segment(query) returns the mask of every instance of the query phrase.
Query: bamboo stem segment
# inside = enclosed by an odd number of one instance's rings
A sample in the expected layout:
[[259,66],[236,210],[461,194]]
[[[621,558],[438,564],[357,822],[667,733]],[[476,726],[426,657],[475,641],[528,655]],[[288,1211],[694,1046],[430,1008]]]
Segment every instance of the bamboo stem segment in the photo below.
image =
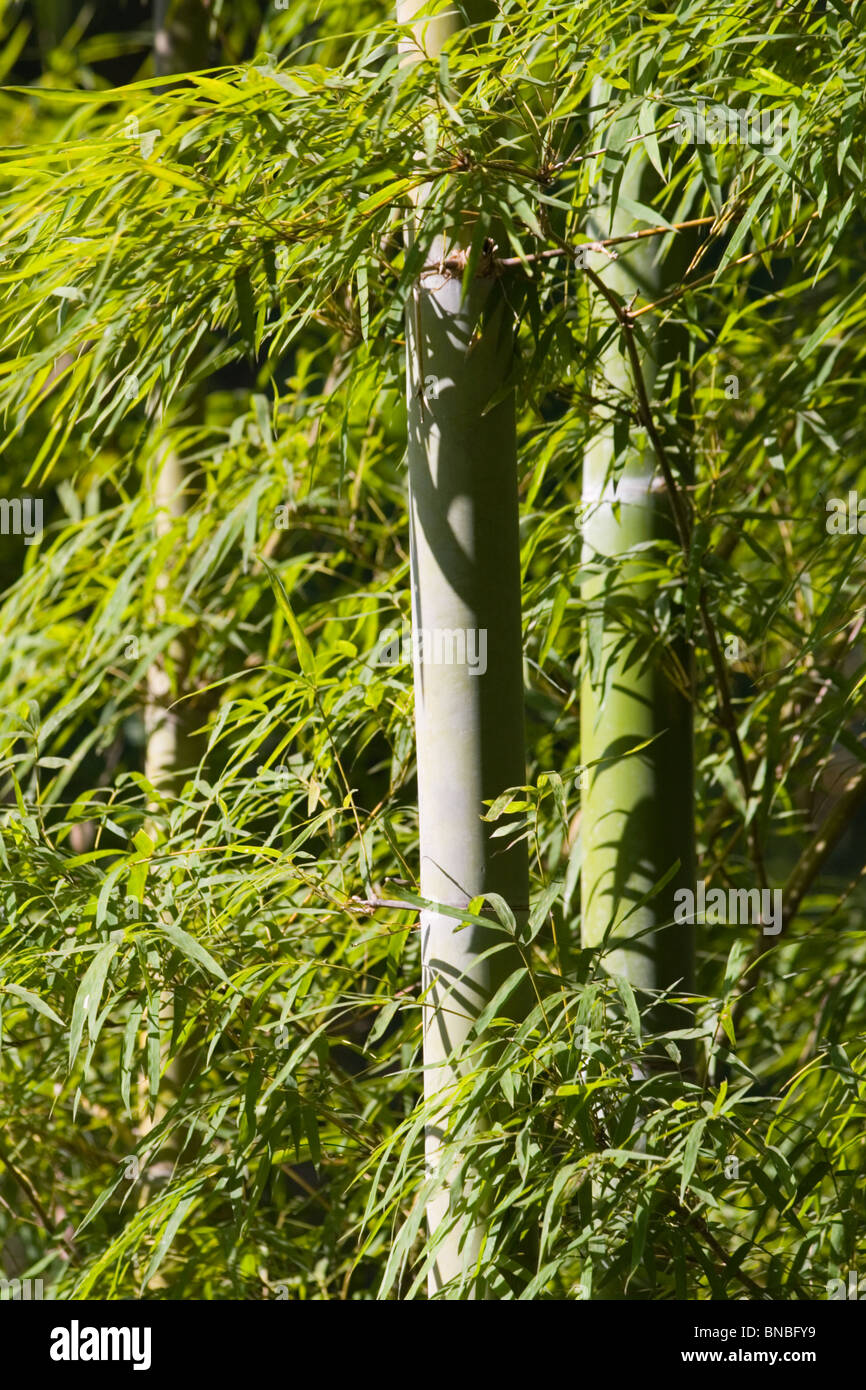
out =
[[[654,542],[677,540],[669,492],[656,467],[652,445],[631,416],[635,388],[621,334],[613,334],[598,355],[594,396],[604,392],[609,403],[602,409],[602,427],[585,453],[583,468],[582,559],[595,570],[582,584],[582,598],[591,608],[584,627],[581,703],[581,760],[590,767],[582,804],[582,937],[585,947],[606,946],[605,967],[640,991],[644,1005],[663,989],[692,989],[694,943],[689,928],[673,924],[675,889],[695,886],[695,864],[691,678],[690,654],[677,643],[663,650],[649,648],[630,615],[651,609],[657,597],[652,582],[644,579]],[[628,255],[598,268],[609,291],[626,304],[638,289],[655,294],[665,289],[665,262],[660,259],[660,242],[643,239]],[[610,189],[596,184],[597,204],[587,230],[598,239],[628,235],[630,215],[621,201],[611,214]],[[651,205],[660,182],[648,162],[630,159],[621,178],[619,196]],[[640,367],[645,387],[651,394],[661,359],[671,342],[658,339],[641,356]],[[688,1016],[665,1009],[649,1014],[658,1028],[686,1026]],[[610,96],[596,83],[592,103],[599,108]],[[605,321],[616,322],[610,305],[603,300],[598,309]],[[668,881],[660,891],[652,891],[668,874]]]
[[[498,276],[478,273],[463,293],[461,274],[426,270],[419,280],[407,314],[407,387],[413,642],[422,896],[438,904],[464,910],[477,895],[499,893],[520,925],[528,912],[528,864],[525,841],[510,845],[501,822],[484,822],[485,804],[525,780],[522,644],[515,411],[510,393],[492,403],[504,384],[514,355],[513,326]],[[425,1095],[431,1114],[425,1138],[429,1173],[439,1172],[438,1186],[427,1210],[428,1226],[438,1245],[428,1284],[430,1295],[467,1298],[483,1292],[473,1274],[484,1237],[483,1214],[466,1217],[474,1178],[458,1179],[458,1160],[442,1176],[443,1146],[452,1136],[453,1095],[471,1062],[465,1053],[480,1012],[502,981],[521,966],[520,951],[501,926],[464,925],[443,913],[427,909],[421,919],[424,1002]],[[455,22],[447,13],[415,26],[414,54],[435,57]],[[435,267],[465,251],[465,237],[436,237],[427,261]],[[398,4],[398,19],[411,21],[419,6]],[[425,194],[417,203],[416,229],[423,228]],[[455,1201],[465,1214],[455,1222]]]

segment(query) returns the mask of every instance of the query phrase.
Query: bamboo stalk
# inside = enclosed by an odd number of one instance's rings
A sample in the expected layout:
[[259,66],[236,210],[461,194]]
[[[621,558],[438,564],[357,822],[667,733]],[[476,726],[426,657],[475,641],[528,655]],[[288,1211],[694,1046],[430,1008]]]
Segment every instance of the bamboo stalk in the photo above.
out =
[[[182,634],[171,643],[165,655],[154,662],[148,670],[145,721],[147,740],[144,775],[158,793],[176,798],[187,774],[197,766],[201,745],[192,735],[190,726],[194,717],[188,702],[177,703],[188,691],[193,649],[191,634]],[[203,0],[156,0],[154,15],[154,68],[158,77],[176,76],[206,64],[210,53],[208,35],[209,15]],[[156,538],[164,536],[189,507],[191,480],[180,458],[167,439],[158,455],[155,489]],[[156,615],[159,620],[166,614],[168,581],[164,572],[157,585]]]
[[[169,644],[165,654],[154,661],[147,672],[145,777],[159,794],[177,797],[186,777],[198,765],[201,741],[194,736],[191,726],[195,719],[189,703],[180,699],[188,690],[193,651],[192,635],[185,631]],[[156,511],[155,532],[158,539],[170,533],[178,518],[186,512],[189,502],[189,479],[183,462],[168,441],[158,455],[154,498]],[[168,603],[169,575],[165,569],[158,578],[154,602],[155,616],[159,622],[165,619]]]
[[156,0],[154,12],[154,66],[157,77],[177,75],[209,66],[212,55],[209,40],[209,11],[203,0]]
[[[513,355],[513,330],[499,280],[488,261],[463,294],[461,273],[444,269],[444,260],[464,257],[468,236],[460,230],[437,239],[407,315],[407,383],[413,643],[422,896],[436,903],[463,910],[477,894],[499,893],[521,923],[528,911],[528,866],[525,842],[508,847],[508,837],[492,837],[495,826],[482,820],[486,802],[525,780],[521,610],[515,412],[511,395],[484,411],[505,380]],[[462,926],[450,916],[431,910],[422,913],[425,1093],[432,1115],[426,1134],[428,1171],[436,1171],[453,1124],[448,1095],[468,1066],[460,1057],[481,1010],[502,980],[522,964],[519,952],[498,927]],[[428,1228],[440,1241],[428,1285],[430,1295],[473,1297],[483,1292],[472,1274],[483,1241],[483,1220],[460,1220],[448,1230],[457,1203],[467,1204],[471,1177],[459,1189],[456,1178],[445,1178],[427,1206]],[[453,11],[416,24],[403,49],[413,61],[423,53],[434,59],[458,21]],[[466,661],[437,661],[435,635],[457,633],[466,644]],[[398,3],[398,20],[409,24],[419,8],[417,0]],[[426,191],[418,192],[417,225],[423,225]],[[474,642],[475,670],[468,658]]]
[[[583,581],[582,598],[594,607],[584,627],[581,703],[582,763],[590,765],[582,803],[582,940],[588,948],[607,943],[606,969],[625,978],[647,1003],[659,991],[675,987],[687,991],[693,986],[693,930],[673,923],[675,890],[695,885],[692,724],[690,658],[682,647],[649,655],[622,616],[624,599],[641,608],[651,607],[655,596],[651,585],[637,578],[647,561],[647,550],[635,551],[656,541],[677,539],[669,490],[657,467],[651,442],[629,418],[628,437],[617,458],[616,407],[631,409],[635,391],[621,334],[614,334],[598,357],[595,395],[602,394],[602,382],[614,398],[601,410],[602,428],[585,453],[583,472],[583,563],[618,558],[618,583],[613,590],[608,566]],[[657,259],[658,241],[642,238],[631,252],[599,270],[609,291],[627,303],[638,289],[656,295],[670,284],[672,253],[664,263]],[[629,236],[630,215],[619,201],[611,214],[610,189],[603,189],[587,230],[599,240]],[[657,197],[659,181],[651,165],[631,159],[623,176],[619,194],[648,205]],[[660,362],[674,343],[656,335],[652,352],[640,351],[640,367],[645,387],[651,394]],[[650,1023],[659,1028],[686,1025],[688,1016],[665,1009],[651,1012]],[[593,89],[593,105],[599,108],[610,96],[598,82]],[[614,322],[611,306],[602,298],[599,309],[604,321]],[[653,886],[675,869],[664,889],[652,896]]]
[[[177,798],[187,777],[195,772],[204,750],[204,739],[193,731],[199,717],[187,699],[194,652],[194,635],[189,628],[174,638],[147,670],[144,719],[146,735],[144,775],[156,793],[148,808],[153,814],[160,809],[159,800]],[[208,12],[201,0],[157,0],[154,13],[154,65],[157,77],[175,76],[205,65],[209,62]],[[156,474],[154,490],[156,540],[170,534],[191,503],[193,484],[189,471],[171,441],[169,422],[164,420],[165,433],[156,454]],[[171,1059],[165,1074],[169,1086],[178,1093],[193,1073],[192,1047]],[[162,1120],[166,1109],[161,1097],[155,1101],[152,1116],[147,1113],[145,1103],[146,1084],[143,1077],[138,1088],[141,1118],[138,1130],[140,1139]],[[170,563],[170,557],[157,581],[154,605],[156,621],[165,621],[169,607]],[[167,1032],[179,1006],[177,998],[163,998],[160,1010],[163,1033]],[[176,1137],[161,1145],[168,1162],[176,1161],[178,1150]],[[151,1186],[147,1180],[142,1188],[142,1203],[149,1201]],[[154,841],[159,833],[152,819],[147,828]]]

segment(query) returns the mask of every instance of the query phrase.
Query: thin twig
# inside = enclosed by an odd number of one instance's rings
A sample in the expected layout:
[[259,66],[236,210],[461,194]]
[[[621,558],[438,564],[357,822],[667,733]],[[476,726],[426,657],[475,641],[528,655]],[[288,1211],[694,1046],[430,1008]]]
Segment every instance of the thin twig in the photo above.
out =
[[[633,312],[632,317],[637,318],[681,297],[685,293],[715,279],[719,273],[717,269],[680,286],[677,290]],[[765,254],[781,245],[797,228],[801,224],[795,223],[772,242],[731,261],[724,267],[740,265],[754,258]],[[804,221],[804,230],[819,214],[813,213]]]
[[787,925],[795,916],[806,893],[843,832],[866,795],[866,766],[861,765],[848,779],[841,795],[825,818],[792,871],[783,890],[783,905],[782,916],[783,924]]
[[76,1248],[72,1241],[59,1229],[42,1204],[34,1186],[27,1174],[12,1161],[4,1146],[0,1145],[0,1160],[18,1185],[25,1194],[33,1208],[40,1224],[47,1234],[61,1241],[66,1247],[68,1253],[72,1258],[77,1258]]
[[609,247],[653,236],[668,234],[672,231],[678,232],[714,223],[717,219],[713,216],[687,220],[680,223],[656,226],[633,232],[587,242],[575,247],[564,246],[526,255],[522,258],[512,257],[497,259],[495,263],[496,267],[505,269],[518,268],[527,262],[533,263],[562,256],[577,257],[578,253],[590,250],[605,253]]
[[417,916],[423,910],[401,901],[381,898],[368,898],[364,899],[358,896],[351,896],[349,902],[355,910],[371,913],[380,908],[394,908],[415,913]]

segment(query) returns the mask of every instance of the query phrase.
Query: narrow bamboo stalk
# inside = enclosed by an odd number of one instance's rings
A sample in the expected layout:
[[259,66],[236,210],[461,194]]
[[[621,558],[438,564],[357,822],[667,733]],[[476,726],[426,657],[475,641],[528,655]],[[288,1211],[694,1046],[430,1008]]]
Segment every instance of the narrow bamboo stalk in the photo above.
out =
[[[629,981],[647,1003],[655,992],[676,986],[688,992],[694,979],[692,929],[673,923],[675,889],[695,886],[695,865],[691,683],[689,654],[679,645],[648,658],[622,618],[624,600],[649,609],[656,598],[651,585],[637,579],[648,552],[635,550],[659,540],[676,540],[670,501],[651,446],[632,419],[625,448],[615,428],[616,407],[633,401],[635,392],[621,336],[615,333],[598,358],[594,395],[607,394],[611,404],[602,410],[603,426],[583,457],[583,562],[619,557],[618,582],[611,587],[610,569],[584,580],[581,597],[595,606],[585,625],[581,701],[581,760],[590,766],[582,803],[582,940],[590,948],[607,942],[606,968]],[[621,259],[602,270],[604,282],[624,303],[639,289],[655,297],[670,285],[671,259],[658,260],[659,242],[654,238],[641,241]],[[631,216],[620,202],[611,216],[610,189],[602,189],[587,231],[594,238],[620,237],[631,233]],[[632,157],[621,182],[620,195],[651,206],[661,183],[647,160],[640,164]],[[673,339],[656,336],[652,351],[641,353],[641,370],[650,395],[665,351],[673,351]],[[658,1010],[650,1016],[654,1026],[686,1026],[687,1015]],[[679,867],[661,892],[641,901],[678,862]],[[602,84],[594,85],[592,101],[597,109],[609,98]],[[603,300],[598,311],[612,323],[613,311]]]
[[156,0],[154,11],[154,66],[157,77],[176,75],[209,66],[212,56],[209,40],[209,14],[207,4],[200,0]]
[[74,15],[71,0],[34,0],[34,7],[39,47],[44,60],[56,48],[60,45],[72,26]]
[[[192,635],[183,632],[170,643],[164,655],[153,661],[147,672],[145,777],[158,793],[171,797],[178,796],[185,778],[196,768],[200,755],[200,740],[193,735],[192,727],[195,717],[188,702],[180,699],[188,690],[193,651]],[[182,461],[170,443],[166,442],[157,460],[154,502],[156,510],[155,532],[158,540],[169,533],[188,507],[190,481]],[[169,585],[168,572],[163,571],[157,582],[153,614],[158,622],[166,617]]]
[[[151,802],[150,812],[157,812],[160,798],[171,800],[179,795],[185,780],[194,773],[204,749],[204,740],[193,731],[197,717],[189,701],[181,699],[189,690],[195,638],[189,629],[173,639],[163,654],[152,663],[147,672],[144,720],[147,740],[143,773],[157,795]],[[207,7],[199,0],[156,0],[154,15],[154,65],[157,77],[169,77],[207,65],[209,58]],[[156,452],[154,496],[156,539],[169,535],[191,504],[193,480],[172,442],[168,422],[163,422],[164,436]],[[192,1074],[192,1050],[174,1057],[166,1069],[166,1081],[178,1092]],[[169,608],[170,560],[157,581],[153,615],[158,622],[165,620]],[[142,1117],[137,1131],[142,1138],[160,1121],[166,1110],[161,1096],[151,1116],[147,1114],[144,1081],[138,1089]],[[163,1036],[168,1032],[178,1000],[164,997],[160,1010]],[[177,1141],[173,1140],[161,1146],[167,1162],[173,1162],[177,1156]],[[150,1181],[144,1183],[141,1203],[149,1201]],[[153,839],[159,835],[153,820],[147,826]]]
[[[171,643],[164,657],[158,658],[148,670],[145,721],[147,740],[144,775],[159,794],[176,797],[187,775],[196,767],[201,749],[191,732],[192,713],[188,702],[177,703],[187,692],[193,651],[192,636],[185,633]],[[210,54],[208,35],[209,15],[203,0],[156,0],[154,15],[154,66],[157,77],[175,76],[207,64]],[[191,479],[168,438],[158,454],[155,490],[156,528],[157,539],[165,535],[190,505]],[[156,617],[160,620],[166,613],[168,580],[163,573],[157,586]]]

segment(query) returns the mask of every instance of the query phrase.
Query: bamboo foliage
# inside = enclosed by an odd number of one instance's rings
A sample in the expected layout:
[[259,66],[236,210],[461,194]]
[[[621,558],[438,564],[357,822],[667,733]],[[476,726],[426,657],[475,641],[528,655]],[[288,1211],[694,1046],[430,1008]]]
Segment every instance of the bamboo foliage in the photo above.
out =
[[[861,263],[865,161],[863,6],[718,3],[497,5],[486,33],[455,32],[435,59],[401,64],[391,8],[270,8],[259,45],[169,91],[138,51],[110,73],[82,44],[63,79],[18,61],[2,4],[0,116],[0,471],[0,1238],[4,1270],[43,1278],[58,1298],[414,1299],[473,1292],[497,1299],[823,1299],[842,1269],[862,1269],[866,983],[862,857],[864,574],[860,514],[866,322]],[[778,937],[747,921],[699,921],[690,1036],[671,1038],[639,987],[637,942],[624,921],[627,979],[602,968],[611,952],[577,941],[587,811],[578,786],[596,726],[580,731],[579,690],[602,706],[604,670],[630,679],[619,707],[629,746],[591,769],[589,821],[609,784],[647,838],[647,883],[674,854],[638,811],[667,774],[633,732],[669,735],[659,690],[691,687],[698,875],[728,896],[777,885],[785,907]],[[152,839],[142,714],[149,672],[187,626],[195,629],[195,679],[207,688],[203,771]],[[171,430],[178,456],[201,472],[171,535],[154,538],[152,393],[178,423],[198,388],[207,408]],[[487,625],[487,674],[419,659],[417,712],[410,660],[380,656],[385,633],[406,621],[415,602],[415,631]],[[432,995],[454,985],[422,970],[422,947],[440,959],[470,943],[460,1015],[439,1014],[449,1055],[424,1073]],[[626,150],[646,155],[664,191],[624,174],[619,241],[577,263],[578,247],[609,232],[611,212],[591,203],[603,145],[608,189]],[[779,140],[680,142],[684,121],[717,100],[735,113],[778,117]],[[524,1014],[497,986],[475,943],[512,941],[495,914],[516,918],[533,990]],[[659,443],[692,518],[686,546],[639,480],[660,462]],[[518,757],[514,495],[520,551],[526,771]],[[621,507],[581,503],[586,460],[620,490]],[[14,502],[43,501],[42,534],[22,536]],[[694,1047],[695,1069],[653,1066],[667,1043]],[[596,79],[615,89],[597,129],[585,119]],[[447,1129],[430,1173],[423,1133],[438,1110]],[[166,1067],[193,1051],[190,1084],[166,1086]],[[427,1200],[436,1181],[449,1212],[427,1228]],[[688,332],[688,352],[663,346],[668,323]],[[709,632],[728,666],[726,703]]]

